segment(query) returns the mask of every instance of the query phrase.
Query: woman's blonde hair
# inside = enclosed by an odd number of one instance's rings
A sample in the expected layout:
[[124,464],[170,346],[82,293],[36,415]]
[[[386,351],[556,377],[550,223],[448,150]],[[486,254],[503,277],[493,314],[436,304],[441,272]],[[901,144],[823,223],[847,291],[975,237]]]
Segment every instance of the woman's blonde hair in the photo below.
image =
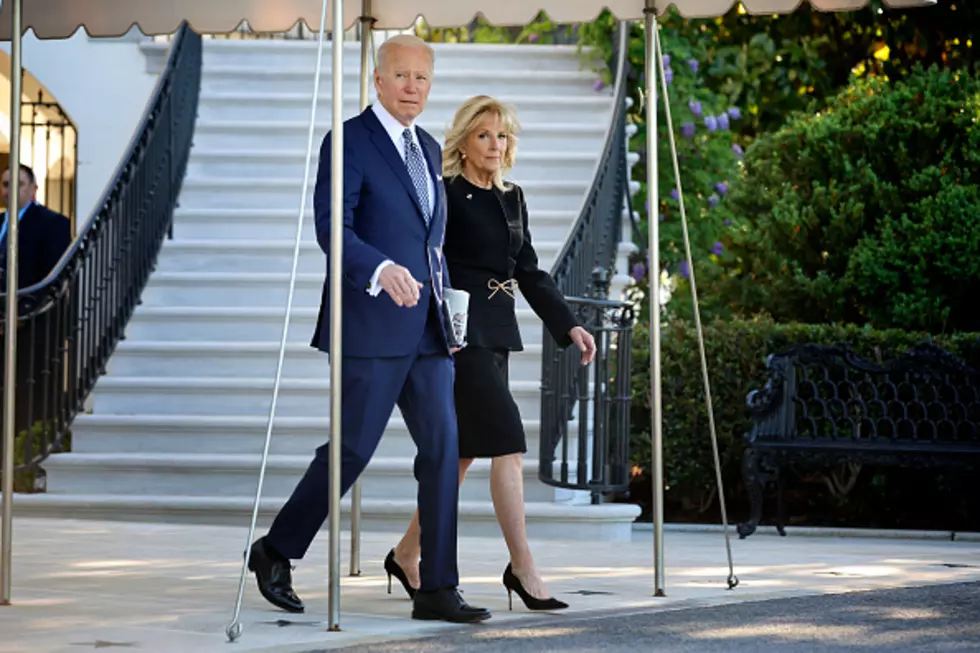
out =
[[446,134],[443,155],[443,176],[452,177],[462,174],[463,166],[463,156],[460,149],[482,119],[488,115],[499,118],[507,135],[507,144],[501,160],[501,165],[494,177],[494,186],[503,191],[508,190],[502,178],[513,168],[516,158],[518,124],[514,110],[490,96],[482,95],[468,99],[457,111],[451,126]]

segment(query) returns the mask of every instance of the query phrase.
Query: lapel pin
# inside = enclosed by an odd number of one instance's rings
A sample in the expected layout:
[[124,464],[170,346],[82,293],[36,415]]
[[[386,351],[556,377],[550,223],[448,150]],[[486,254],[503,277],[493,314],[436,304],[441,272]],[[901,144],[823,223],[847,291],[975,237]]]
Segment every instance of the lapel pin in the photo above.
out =
[[467,194],[466,197],[467,201],[468,200],[472,199],[472,194]]

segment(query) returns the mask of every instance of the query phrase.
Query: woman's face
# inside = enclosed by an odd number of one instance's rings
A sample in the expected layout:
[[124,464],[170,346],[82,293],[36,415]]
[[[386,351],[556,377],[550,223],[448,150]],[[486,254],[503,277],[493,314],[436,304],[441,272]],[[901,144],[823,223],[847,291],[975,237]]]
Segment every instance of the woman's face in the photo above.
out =
[[488,114],[481,118],[466,139],[461,151],[464,156],[464,167],[468,166],[475,172],[489,175],[495,173],[500,169],[507,146],[508,140],[508,134],[499,116]]

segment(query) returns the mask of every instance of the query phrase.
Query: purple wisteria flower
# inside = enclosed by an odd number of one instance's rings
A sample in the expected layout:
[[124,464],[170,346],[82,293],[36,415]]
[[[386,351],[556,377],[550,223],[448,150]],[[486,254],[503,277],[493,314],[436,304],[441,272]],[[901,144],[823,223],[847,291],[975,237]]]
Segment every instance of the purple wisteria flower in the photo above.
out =
[[682,134],[684,137],[689,139],[694,137],[695,133],[695,126],[693,122],[687,122],[682,125]]
[[650,212],[650,204],[649,199],[647,199],[644,204],[645,214],[649,216]]
[[659,213],[659,222],[664,222],[665,220],[665,215],[661,213],[660,215]]
[[689,101],[689,107],[692,114],[696,117],[701,117],[703,114],[702,106],[700,102],[693,100]]
[[729,189],[727,183],[723,182],[718,182],[715,186],[715,188],[721,196],[725,196]]
[[691,69],[694,74],[698,73],[699,69],[699,62],[695,59],[687,59],[687,64]]
[[720,241],[716,241],[713,246],[712,251],[713,255],[721,257],[724,252],[724,245]]
[[668,68],[665,72],[664,77],[665,81],[668,86],[672,84],[674,74],[672,69]]
[[740,159],[742,159],[744,155],[744,150],[738,143],[732,145],[732,150],[736,155]]
[[606,85],[602,79],[598,79],[594,82],[593,89],[597,92],[598,92],[602,90],[606,87]]
[[529,42],[531,43],[535,43],[539,40],[540,36],[536,33],[531,33],[528,38]]
[[667,68],[670,66],[672,60],[671,55],[667,54],[665,54],[662,58],[664,67]]
[[682,261],[678,266],[678,272],[682,278],[687,279],[690,277],[690,268],[687,261]]
[[727,113],[723,113],[716,117],[718,122],[719,128],[723,131],[729,130],[730,124],[729,117]]
[[717,131],[718,127],[718,121],[716,117],[712,116],[707,116],[704,120],[705,125],[707,129],[711,132]]
[[725,221],[724,219],[724,226],[729,227],[732,225],[732,221],[730,219],[726,219]]
[[644,263],[637,263],[632,266],[631,276],[634,280],[638,282],[642,280],[646,273],[646,267]]
[[676,201],[679,201],[679,191],[677,188],[673,188],[670,194],[670,197]]
[[739,107],[731,107],[727,112],[731,119],[735,120],[739,120],[742,116]]
[[708,199],[710,207],[713,208],[717,207],[720,201],[720,199],[717,195],[713,194],[708,198]]

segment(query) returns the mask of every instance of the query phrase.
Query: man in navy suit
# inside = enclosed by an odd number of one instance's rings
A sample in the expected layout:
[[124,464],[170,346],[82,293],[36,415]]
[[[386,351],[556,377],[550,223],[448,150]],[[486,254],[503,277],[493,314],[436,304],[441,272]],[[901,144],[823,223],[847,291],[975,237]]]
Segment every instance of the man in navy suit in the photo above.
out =
[[[37,201],[38,185],[34,170],[22,164],[19,169],[19,182],[14,188],[11,182],[11,170],[5,170],[0,178],[4,205],[9,208],[11,192],[17,192],[19,210],[15,218],[18,223],[17,235],[19,248],[17,281],[18,289],[26,289],[41,283],[52,271],[71,244],[71,226],[68,218],[47,208]],[[52,402],[41,402],[44,374],[56,379],[61,370],[55,367],[69,365],[70,359],[52,355],[61,345],[57,342],[59,330],[53,327],[52,312],[34,315],[30,320],[24,320],[18,330],[15,430],[19,433],[41,420],[54,418]],[[8,209],[0,217],[0,291],[7,292],[7,254],[11,217]],[[21,314],[31,309],[44,294],[21,298],[18,303]],[[5,331],[5,324],[0,321],[0,336]],[[0,406],[0,418],[4,412]]]
[[[71,228],[69,219],[49,209],[37,202],[38,187],[34,170],[22,164],[19,169],[18,200],[19,209],[18,214],[18,288],[23,289],[38,284],[51,272],[71,243]],[[0,220],[0,279],[4,279],[7,271],[7,239],[9,220],[8,212],[4,211]],[[5,206],[9,206],[11,173],[9,169],[2,173],[2,195]],[[4,281],[3,290],[7,287]]]
[[[379,102],[344,124],[344,233],[342,317],[342,493],[346,493],[371,459],[396,404],[399,408],[419,451],[415,460],[421,530],[421,586],[413,600],[412,618],[474,623],[491,617],[487,610],[466,605],[457,591],[458,444],[453,396],[453,363],[440,307],[444,288],[449,287],[442,250],[447,214],[441,175],[441,150],[434,138],[413,123],[425,107],[435,63],[432,49],[418,37],[402,35],[387,40],[379,49],[374,79]],[[276,518],[267,535],[252,544],[249,567],[256,575],[260,592],[271,603],[287,611],[302,612],[305,607],[292,588],[289,560],[302,558],[328,515],[328,444],[319,447],[307,471]],[[322,143],[314,200],[318,243],[330,259],[331,134]],[[324,286],[320,314],[312,345],[329,354],[329,280]]]

